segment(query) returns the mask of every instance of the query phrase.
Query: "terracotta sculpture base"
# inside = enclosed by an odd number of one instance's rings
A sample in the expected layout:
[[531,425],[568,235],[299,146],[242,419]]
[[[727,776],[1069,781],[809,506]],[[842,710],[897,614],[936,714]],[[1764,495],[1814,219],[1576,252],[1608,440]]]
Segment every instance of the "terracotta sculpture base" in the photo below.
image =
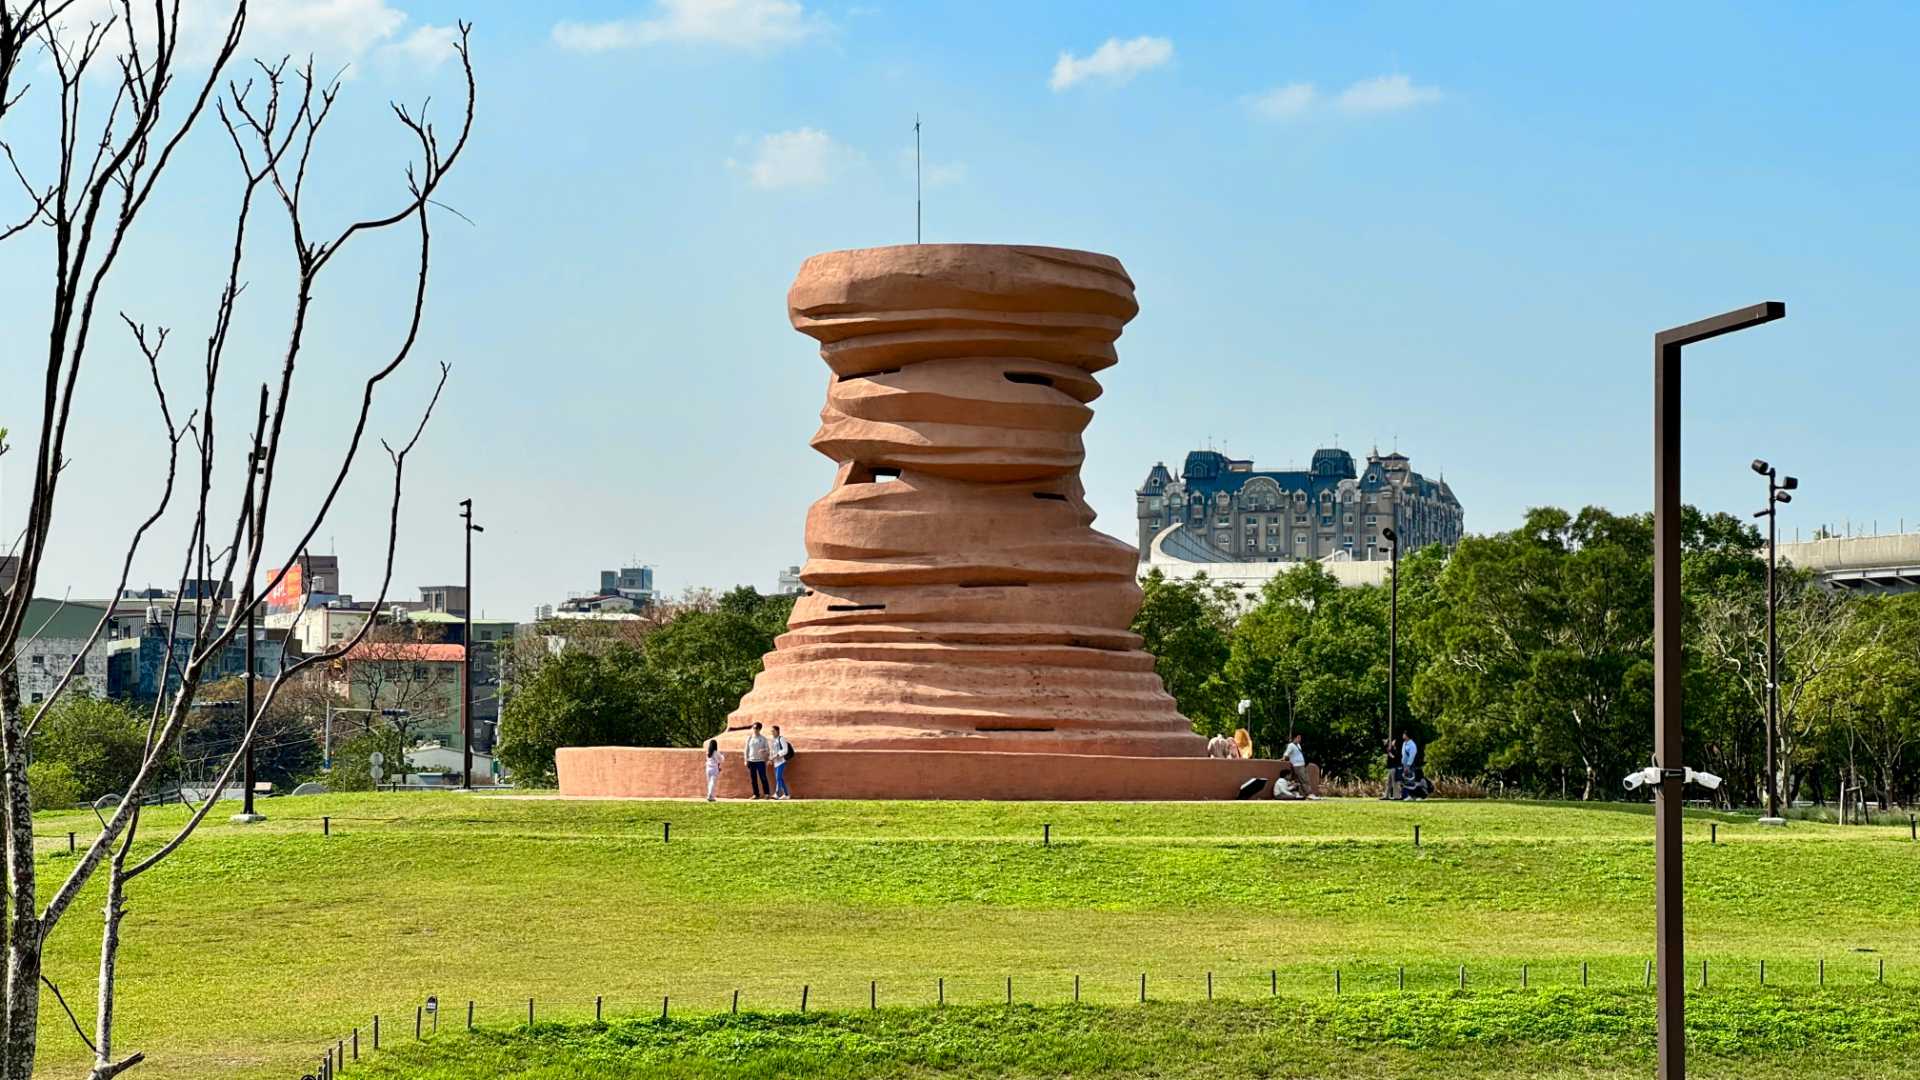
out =
[[[818,750],[798,752],[786,776],[797,798],[1112,801],[1173,801],[1233,799],[1243,781],[1257,776],[1270,782],[1283,768],[1277,761],[1206,758],[1096,756],[1024,752],[982,752],[958,750]],[[705,798],[703,750],[582,746],[556,751],[560,790],[566,796],[609,798]],[[720,798],[739,799],[751,795],[747,773],[739,752],[729,752],[718,790]]]

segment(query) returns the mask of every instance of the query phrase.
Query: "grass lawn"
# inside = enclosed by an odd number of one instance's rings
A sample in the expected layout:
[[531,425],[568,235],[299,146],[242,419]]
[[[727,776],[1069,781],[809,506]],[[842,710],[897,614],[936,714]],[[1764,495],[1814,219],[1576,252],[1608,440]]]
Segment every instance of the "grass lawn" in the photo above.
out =
[[[213,825],[132,889],[122,966],[121,1048],[147,1050],[149,1077],[294,1077],[322,1045],[381,1014],[387,1047],[411,1040],[414,1008],[430,993],[444,1002],[442,1029],[462,1027],[468,999],[489,1035],[439,1041],[449,1071],[383,1075],[496,1076],[489,1052],[541,1061],[580,1042],[601,1072],[563,1055],[529,1076],[777,1075],[780,1069],[694,1051],[679,1065],[593,1047],[711,1030],[710,1040],[760,1045],[789,1028],[839,1044],[882,1047],[823,1076],[944,1075],[932,1047],[983,1029],[1056,1031],[1060,1046],[1125,1040],[1143,1024],[1169,1055],[1206,1043],[1240,1070],[1172,1072],[1124,1055],[1102,1058],[1116,1076],[1306,1075],[1349,1058],[1342,1027],[1368,1002],[1451,1002],[1469,1035],[1494,1002],[1561,1002],[1560,990],[1645,1013],[1641,976],[1652,946],[1651,821],[1645,807],[1478,803],[968,804],[584,802],[408,793],[269,800],[263,826]],[[1790,1005],[1920,1014],[1920,850],[1903,829],[1796,824],[1768,831],[1736,817],[1691,815],[1687,856],[1690,962],[1709,961],[1711,1003],[1757,985],[1759,962]],[[1645,1075],[1644,1038],[1601,1032],[1572,1058],[1567,1039],[1531,1028],[1507,1042],[1464,1037],[1440,1059],[1446,1076],[1535,1055],[1566,1076]],[[97,900],[82,900],[51,939],[48,972],[89,1024],[98,935]],[[1884,1041],[1873,1037],[1803,1061],[1795,1076],[1872,1076]],[[41,814],[41,870],[51,879],[69,865],[65,833],[98,830],[92,814]],[[1341,1076],[1396,1076],[1451,1043],[1387,1044]],[[69,1074],[84,1052],[49,994],[42,1022],[50,1072]],[[1009,1075],[1088,1075],[1037,1036],[1026,1059],[999,1058]],[[597,994],[610,1017],[654,1017],[668,995],[674,1019],[598,1030],[544,1023],[591,1020]],[[794,1011],[807,986],[809,1018],[720,1020],[737,989],[745,1011]],[[1112,1009],[1134,1001],[1144,972],[1154,1005]],[[516,1033],[532,996],[542,1027]],[[182,812],[147,814],[149,837]],[[1004,1013],[1007,977],[1023,1007]],[[1070,1008],[1076,975],[1087,1008]],[[1828,994],[1815,992],[1823,958]]]

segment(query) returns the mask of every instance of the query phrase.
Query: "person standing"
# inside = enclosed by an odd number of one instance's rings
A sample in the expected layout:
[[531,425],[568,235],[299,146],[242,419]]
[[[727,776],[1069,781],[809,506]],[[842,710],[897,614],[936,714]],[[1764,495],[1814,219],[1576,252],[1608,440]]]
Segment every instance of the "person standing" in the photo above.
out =
[[1401,758],[1401,749],[1402,737],[1395,736],[1385,740],[1386,769],[1384,790],[1381,798],[1388,801],[1396,799],[1401,788],[1400,782],[1402,765]]
[[1407,800],[1411,798],[1410,791],[1415,787],[1417,778],[1416,766],[1418,755],[1418,746],[1412,735],[1405,735],[1402,742],[1400,758],[1402,770],[1400,800]]
[[784,738],[778,725],[772,727],[772,737],[770,749],[774,780],[772,797],[777,800],[787,800],[790,795],[784,776],[791,750],[789,743]]
[[717,740],[710,740],[707,744],[705,765],[706,775],[706,801],[711,802],[716,801],[717,783],[721,772],[723,757],[719,750]]
[[771,796],[772,790],[768,780],[767,764],[771,753],[770,741],[762,734],[762,723],[755,722],[745,745],[745,757],[753,793],[752,798],[756,800]]
[[1292,774],[1297,781],[1301,795],[1308,799],[1317,798],[1307,769],[1308,765],[1303,746],[1303,735],[1294,733],[1284,752]]

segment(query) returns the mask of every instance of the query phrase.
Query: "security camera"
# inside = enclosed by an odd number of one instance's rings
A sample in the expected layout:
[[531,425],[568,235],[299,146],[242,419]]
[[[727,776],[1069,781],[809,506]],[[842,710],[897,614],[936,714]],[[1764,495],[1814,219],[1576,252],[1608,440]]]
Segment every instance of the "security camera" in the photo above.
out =
[[1644,785],[1658,783],[1661,774],[1657,767],[1650,766],[1628,775],[1622,780],[1626,790],[1632,791],[1637,790]]
[[1687,769],[1686,774],[1686,782],[1697,784],[1708,790],[1717,790],[1722,786],[1723,780],[1719,775]]

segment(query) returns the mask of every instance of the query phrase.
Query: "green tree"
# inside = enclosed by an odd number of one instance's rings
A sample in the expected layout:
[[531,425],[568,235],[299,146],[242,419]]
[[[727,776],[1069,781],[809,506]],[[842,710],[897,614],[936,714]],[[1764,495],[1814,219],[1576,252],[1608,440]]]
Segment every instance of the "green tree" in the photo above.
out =
[[1232,588],[1209,581],[1203,573],[1190,580],[1169,579],[1156,569],[1142,582],[1143,602],[1131,628],[1144,639],[1144,649],[1155,657],[1155,669],[1180,710],[1201,734],[1228,733],[1235,727],[1237,691],[1225,675],[1235,619]]
[[774,639],[786,629],[795,598],[788,596],[764,596],[743,585],[725,594],[711,610],[686,609],[647,637],[642,650],[649,675],[668,707],[654,741],[635,745],[697,746],[725,729],[726,720],[762,670],[764,655],[773,648]]
[[[372,791],[380,784],[396,780],[405,770],[408,741],[404,734],[390,725],[373,724],[346,739],[336,748],[333,767],[326,780],[330,791]],[[375,751],[382,755],[383,777],[376,783],[371,773],[372,755]]]
[[[323,721],[329,696],[318,681],[294,681],[283,687],[264,713],[254,735],[254,761],[256,777],[283,792],[320,774],[323,755],[317,731]],[[183,770],[193,779],[206,781],[214,778],[239,745],[246,726],[244,676],[204,685],[196,696],[196,704],[231,703],[223,707],[197,708],[190,714],[182,736]],[[256,695],[264,700],[267,686],[264,679],[257,684]]]
[[31,807],[33,811],[65,809],[87,802],[87,798],[70,765],[63,761],[37,761],[28,766],[27,772],[31,788]]
[[503,766],[523,785],[550,785],[555,782],[554,751],[560,747],[602,745],[667,746],[663,721],[670,705],[667,694],[649,671],[645,657],[630,645],[618,644],[604,650],[568,649],[546,661],[506,705],[501,718],[497,754]]
[[147,718],[123,703],[70,690],[39,720],[31,741],[34,761],[66,764],[85,801],[124,790],[132,781],[145,757]]

